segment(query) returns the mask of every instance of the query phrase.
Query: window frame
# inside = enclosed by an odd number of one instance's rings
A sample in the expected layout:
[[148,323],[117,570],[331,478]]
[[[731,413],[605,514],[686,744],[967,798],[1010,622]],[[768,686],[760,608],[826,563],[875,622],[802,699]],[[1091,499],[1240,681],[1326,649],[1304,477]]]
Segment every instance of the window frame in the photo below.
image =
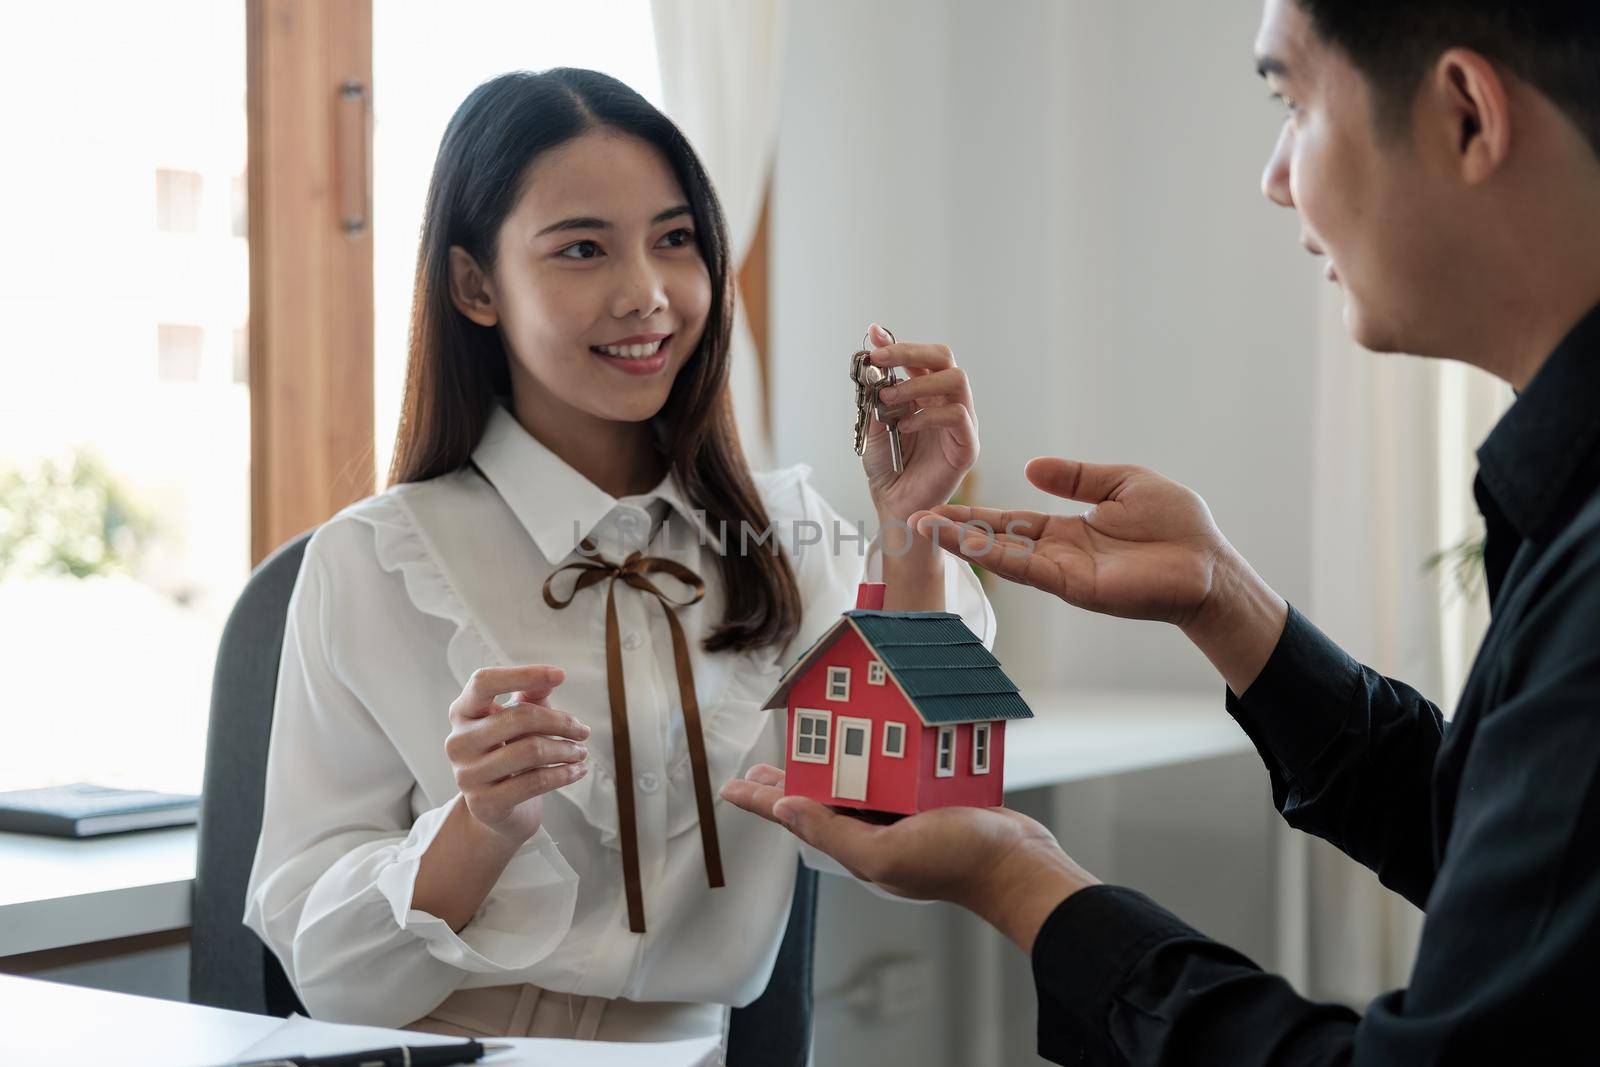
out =
[[[905,724],[897,722],[884,722],[883,727],[883,738],[882,755],[891,758],[905,758],[907,729]],[[891,750],[889,740],[892,731],[899,737],[899,744],[897,749]]]
[[[796,719],[793,739],[791,745],[791,759],[798,762],[825,765],[831,761],[831,750],[832,712],[823,709],[797,708],[795,712]],[[802,724],[808,721],[820,722],[822,728],[821,732],[803,733]],[[802,736],[813,740],[813,751],[809,754],[802,754],[799,749]],[[816,743],[820,739],[822,751],[818,754]]]
[[[973,728],[971,771],[972,775],[986,775],[990,773],[992,762],[992,723],[974,723]],[[980,749],[983,757],[980,765],[979,755]],[[982,740],[980,745],[980,730]]]
[[[827,669],[827,678],[826,695],[828,700],[838,702],[848,702],[850,698],[851,668],[844,666],[834,666],[830,665]],[[841,696],[836,692],[841,686],[843,691]]]
[[251,418],[250,517],[252,566],[287,541],[374,492],[374,274],[372,227],[349,225],[350,204],[370,217],[372,41],[372,0],[322,4],[300,0],[246,0],[247,164],[245,205],[249,275],[247,369]]
[[955,777],[957,732],[954,725],[938,727],[935,767],[935,776],[942,778]]
[[867,678],[868,684],[880,686],[886,684],[887,676],[886,668],[881,660],[874,659],[868,666],[868,674]]
[[169,235],[194,236],[201,232],[200,219],[203,213],[205,182],[202,172],[158,165],[155,170],[156,212],[156,232]]

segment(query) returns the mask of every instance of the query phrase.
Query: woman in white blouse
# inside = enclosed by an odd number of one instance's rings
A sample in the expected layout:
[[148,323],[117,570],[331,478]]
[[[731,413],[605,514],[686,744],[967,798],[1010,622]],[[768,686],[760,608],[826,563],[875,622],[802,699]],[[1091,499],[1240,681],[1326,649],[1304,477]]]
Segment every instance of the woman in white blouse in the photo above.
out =
[[752,476],[737,443],[726,384],[733,287],[722,213],[702,167],[676,127],[638,95],[604,74],[558,70],[501,76],[473,91],[448,125],[433,172],[419,256],[404,410],[389,490],[344,510],[311,538],[289,611],[271,744],[262,827],[245,919],[280,958],[310,1013],[324,1019],[455,1032],[652,1040],[713,1033],[765,988],[789,912],[797,847],[790,836],[719,801],[715,789],[754,762],[783,762],[782,719],[758,709],[786,665],[852,604],[868,558],[881,560],[889,610],[956,610],[990,643],[994,619],[970,571],[896,523],[949,497],[979,452],[970,389],[944,347],[893,343],[874,327],[875,363],[907,367],[904,472],[893,472],[882,426],[874,426],[865,460],[870,490],[893,550],[871,553],[809,484],[805,467]]

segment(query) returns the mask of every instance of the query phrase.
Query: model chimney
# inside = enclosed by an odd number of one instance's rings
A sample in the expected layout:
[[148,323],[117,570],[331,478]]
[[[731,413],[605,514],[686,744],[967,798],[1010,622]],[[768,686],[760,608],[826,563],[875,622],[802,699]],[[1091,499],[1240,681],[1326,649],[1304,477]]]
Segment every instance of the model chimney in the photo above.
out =
[[883,610],[885,600],[886,584],[881,582],[863,582],[858,585],[858,592],[856,610]]

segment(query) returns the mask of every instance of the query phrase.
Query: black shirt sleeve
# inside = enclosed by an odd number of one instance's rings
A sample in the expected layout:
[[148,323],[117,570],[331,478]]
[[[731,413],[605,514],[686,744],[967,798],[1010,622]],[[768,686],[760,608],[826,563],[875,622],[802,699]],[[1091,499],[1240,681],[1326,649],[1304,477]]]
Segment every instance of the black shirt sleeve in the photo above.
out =
[[1358,664],[1290,605],[1285,631],[1263,671],[1242,697],[1228,693],[1227,708],[1255,745],[1269,772],[1274,804],[1290,825],[1323,838],[1378,874],[1382,883],[1421,908],[1434,881],[1430,788],[1435,760],[1443,737],[1443,720],[1438,708],[1410,688]]
[[1184,1064],[1247,1067],[1272,1064],[1314,1065],[1348,1063],[1357,1015],[1343,1006],[1314,1003],[1297,995],[1283,978],[1263,972],[1245,956],[1203,936],[1137,891],[1103,884],[1074,893],[1051,914],[1035,940],[1032,962],[1038,997],[1039,1054],[1059,1064]]
[[[1593,573],[1564,575],[1505,661],[1517,664],[1515,681],[1468,735],[1452,733],[1450,747],[1465,746],[1459,788],[1449,790],[1454,817],[1436,877],[1429,874],[1434,849],[1417,831],[1411,777],[1440,740],[1437,712],[1413,694],[1358,667],[1304,622],[1294,619],[1262,680],[1269,688],[1236,703],[1268,762],[1280,807],[1427,900],[1427,919],[1409,987],[1375,999],[1360,1019],[1347,1008],[1309,1001],[1238,953],[1208,939],[1133,890],[1102,885],[1073,894],[1052,913],[1035,940],[1032,962],[1039,996],[1039,1051],[1057,1063],[1270,1065],[1484,1063],[1575,1063],[1593,1060],[1593,962],[1600,958],[1600,641],[1600,572]],[[1256,702],[1270,691],[1279,702],[1271,722],[1258,718]],[[1346,693],[1324,695],[1322,681],[1345,678]],[[1378,801],[1351,794],[1360,787],[1377,791]],[[1301,704],[1288,703],[1298,677]],[[1420,856],[1401,855],[1407,841]]]

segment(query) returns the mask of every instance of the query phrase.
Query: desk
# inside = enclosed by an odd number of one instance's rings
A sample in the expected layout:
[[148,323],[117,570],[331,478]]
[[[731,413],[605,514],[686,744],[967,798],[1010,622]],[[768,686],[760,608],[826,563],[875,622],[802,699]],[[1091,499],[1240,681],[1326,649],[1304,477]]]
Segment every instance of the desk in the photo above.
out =
[[0,832],[0,957],[189,927],[192,919],[191,894],[196,862],[196,828],[189,827],[78,840]]
[[[240,1060],[306,1054],[317,1055],[405,1045],[455,1042],[452,1038],[376,1028],[340,1026],[250,1014],[0,975],[0,1063],[68,1067],[108,1064],[118,1067],[211,1067]],[[717,1035],[695,1039],[641,1044],[515,1038],[504,1041],[512,1049],[496,1055],[495,1062],[511,1067],[564,1063],[577,1067],[688,1067],[705,1067],[719,1057]]]
[[281,1019],[9,976],[0,975],[0,1060],[8,1064],[60,1065],[64,1067],[103,1063],[124,1067],[174,1067],[224,1063],[283,1024]]
[[[0,832],[0,957],[189,927],[195,867],[195,829],[183,828],[77,841]],[[1248,739],[1224,712],[1220,687],[1207,693],[1059,692],[1023,690],[1037,718],[1008,725],[1005,774],[1008,793],[1208,759],[1250,750]]]

